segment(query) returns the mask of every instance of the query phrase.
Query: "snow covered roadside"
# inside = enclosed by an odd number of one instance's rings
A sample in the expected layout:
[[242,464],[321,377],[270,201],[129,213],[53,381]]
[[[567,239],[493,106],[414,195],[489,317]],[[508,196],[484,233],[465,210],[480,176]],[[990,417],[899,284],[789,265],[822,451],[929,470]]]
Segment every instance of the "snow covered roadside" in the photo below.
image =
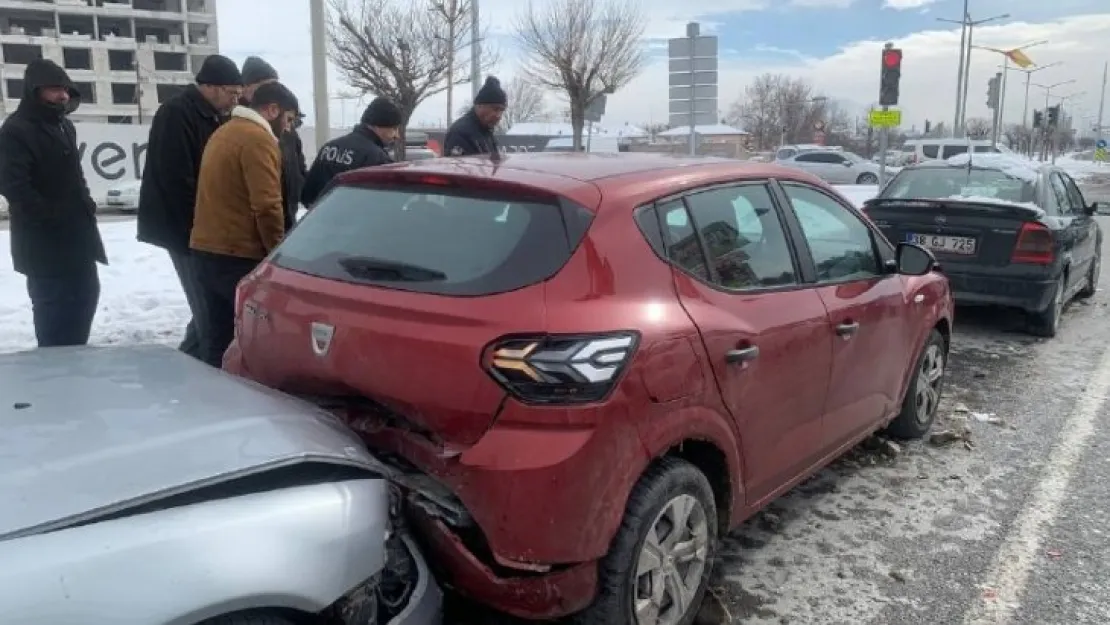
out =
[[878,185],[834,185],[834,188],[850,201],[858,208],[862,208],[865,201],[875,197],[878,192]]
[[[163,251],[136,241],[135,220],[99,224],[111,265],[100,268],[102,288],[100,304],[92,330],[91,342],[99,344],[162,342],[172,344],[177,342],[189,317],[188,308],[169,259]],[[35,347],[31,310],[23,276],[14,272],[11,264],[9,231],[0,231],[0,353],[23,350]]]

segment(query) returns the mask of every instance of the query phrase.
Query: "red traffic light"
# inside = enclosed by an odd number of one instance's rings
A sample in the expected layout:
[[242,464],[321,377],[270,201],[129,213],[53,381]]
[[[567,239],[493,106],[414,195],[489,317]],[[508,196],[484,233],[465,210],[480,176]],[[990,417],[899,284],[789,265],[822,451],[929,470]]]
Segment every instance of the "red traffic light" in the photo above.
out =
[[902,59],[902,51],[898,49],[889,49],[883,51],[883,65],[888,68],[897,68],[900,66]]

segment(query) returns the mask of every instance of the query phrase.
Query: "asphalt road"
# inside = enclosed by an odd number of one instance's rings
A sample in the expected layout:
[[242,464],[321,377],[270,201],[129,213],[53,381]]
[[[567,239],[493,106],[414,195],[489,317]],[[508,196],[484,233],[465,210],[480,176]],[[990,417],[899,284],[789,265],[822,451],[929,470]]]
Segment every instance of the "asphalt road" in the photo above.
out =
[[[769,507],[725,539],[711,591],[714,598],[703,613],[704,623],[831,625],[1104,625],[1110,622],[1110,472],[1110,403],[1103,403],[1110,390],[1110,278],[1104,272],[1100,292],[1090,301],[1069,306],[1060,335],[1047,341],[1022,334],[1020,317],[1001,311],[959,310],[941,419],[935,430],[966,434],[965,438],[942,446],[925,441],[889,450],[875,441],[856,450]],[[447,623],[508,623],[512,620],[476,614],[472,605],[451,608]],[[1103,228],[1110,234],[1110,219],[1100,218]]]

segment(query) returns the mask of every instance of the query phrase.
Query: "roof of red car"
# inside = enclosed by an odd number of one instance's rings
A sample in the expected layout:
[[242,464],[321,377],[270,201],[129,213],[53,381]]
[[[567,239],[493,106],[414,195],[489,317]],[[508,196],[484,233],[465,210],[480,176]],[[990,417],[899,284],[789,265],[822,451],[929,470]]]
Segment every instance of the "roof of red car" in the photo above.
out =
[[[585,183],[597,182],[604,179],[632,178],[647,173],[666,171],[668,176],[682,177],[686,183],[697,182],[690,177],[709,180],[723,176],[757,179],[771,177],[812,181],[813,177],[798,170],[770,164],[714,157],[629,152],[616,154],[597,154],[548,152],[504,155],[498,162],[487,156],[476,156],[457,158],[442,158],[400,163],[383,168],[472,177],[495,177],[523,183],[540,182],[539,178],[555,176]],[[343,177],[345,181],[358,182],[360,177],[355,171]],[[359,170],[373,178],[372,170]]]

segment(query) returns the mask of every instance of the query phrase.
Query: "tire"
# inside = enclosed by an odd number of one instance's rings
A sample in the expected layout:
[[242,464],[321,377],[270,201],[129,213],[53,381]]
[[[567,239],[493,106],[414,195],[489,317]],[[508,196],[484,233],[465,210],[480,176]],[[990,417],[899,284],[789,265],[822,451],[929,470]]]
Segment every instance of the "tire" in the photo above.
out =
[[865,185],[873,185],[878,184],[878,176],[872,173],[862,173],[857,179],[856,184]]
[[295,625],[295,623],[283,617],[269,613],[255,612],[226,615],[203,621],[203,622],[197,625]]
[[924,342],[916,362],[913,376],[907,389],[900,413],[886,428],[886,435],[903,440],[919,439],[925,436],[933,425],[941,397],[948,356],[947,344],[939,331],[933,329]]
[[[1092,297],[1097,293],[1098,283],[1100,277],[1101,253],[1097,251],[1087,276],[1087,285],[1077,294],[1077,298],[1082,299],[1088,299]],[[1101,249],[1101,241],[1097,244]]]
[[1052,338],[1057,335],[1063,311],[1067,302],[1065,295],[1068,274],[1065,272],[1054,286],[1052,299],[1049,305],[1045,310],[1029,314],[1028,332],[1036,336],[1047,338]]
[[[677,625],[689,625],[694,622],[708,587],[717,547],[718,529],[717,509],[713,491],[706,476],[689,462],[673,458],[663,458],[648,469],[632,490],[623,520],[607,554],[600,563],[598,596],[590,607],[573,617],[572,622],[578,625],[654,625],[658,622],[671,622]],[[684,576],[686,607],[679,618],[667,621],[640,618],[635,607],[638,597],[649,606],[652,588],[662,588],[661,597],[653,600],[675,609],[669,582]],[[678,544],[687,544],[692,561],[677,563],[675,546],[669,544],[670,532],[659,535],[674,518],[674,512],[688,510],[687,523]],[[652,542],[664,551],[661,567],[652,572],[640,571],[641,556]],[[664,575],[669,583],[663,583]]]

